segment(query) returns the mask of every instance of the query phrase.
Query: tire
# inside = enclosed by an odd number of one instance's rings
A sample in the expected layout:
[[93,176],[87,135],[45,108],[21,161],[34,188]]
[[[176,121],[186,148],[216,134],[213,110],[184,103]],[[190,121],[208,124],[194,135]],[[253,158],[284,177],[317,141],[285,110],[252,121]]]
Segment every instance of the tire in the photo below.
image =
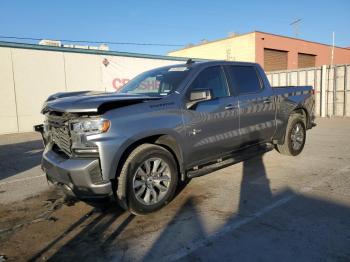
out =
[[304,147],[306,139],[306,131],[305,124],[303,118],[300,114],[294,114],[292,115],[291,115],[288,121],[284,142],[283,144],[277,144],[276,147],[277,151],[282,154],[286,155],[293,156],[299,155],[302,151]]
[[125,181],[126,185],[126,197],[128,204],[128,208],[130,212],[136,215],[140,215],[150,213],[158,210],[169,203],[175,193],[178,182],[178,174],[177,165],[173,156],[170,152],[161,146],[150,144],[142,144],[132,151],[126,160],[121,170],[119,183]]

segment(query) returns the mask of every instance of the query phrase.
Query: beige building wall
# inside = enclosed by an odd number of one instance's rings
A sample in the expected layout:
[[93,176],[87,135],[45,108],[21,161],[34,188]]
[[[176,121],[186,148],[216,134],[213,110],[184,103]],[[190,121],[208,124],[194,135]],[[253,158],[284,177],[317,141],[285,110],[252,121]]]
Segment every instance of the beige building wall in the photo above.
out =
[[18,128],[19,132],[33,131],[33,123],[42,123],[44,117],[39,113],[43,103],[47,98],[51,94],[65,91],[65,80],[63,56],[61,52],[54,52],[13,48],[12,50],[13,67],[16,96],[18,120]]
[[0,133],[9,133],[18,132],[17,121],[16,109],[15,96],[12,66],[11,50],[8,48],[0,48],[0,109]]
[[167,54],[172,56],[185,57],[199,58],[206,59],[216,59],[223,60],[240,61],[255,62],[255,32],[251,33],[227,38],[198,45],[191,47],[179,50],[172,51]]
[[80,91],[84,90],[105,91],[104,86],[100,83],[102,83],[101,74],[101,68],[102,60],[99,55],[90,55],[75,53],[64,53],[64,57],[66,78],[66,83],[67,91]]
[[[230,37],[209,42],[182,49],[169,52],[169,55],[174,56],[220,60],[243,61],[259,63],[264,68],[264,50],[269,49],[287,52],[287,69],[298,69],[298,53],[306,54],[315,56],[315,66],[327,65],[331,64],[331,54],[332,46],[305,40],[268,33],[256,31],[251,33]],[[335,47],[334,50],[333,64],[350,64],[350,49],[348,48]]]

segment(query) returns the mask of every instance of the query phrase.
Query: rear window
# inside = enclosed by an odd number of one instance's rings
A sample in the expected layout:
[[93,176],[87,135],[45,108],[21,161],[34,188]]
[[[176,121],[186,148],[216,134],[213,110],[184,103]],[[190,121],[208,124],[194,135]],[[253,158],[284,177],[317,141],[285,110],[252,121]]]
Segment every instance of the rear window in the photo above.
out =
[[256,70],[254,67],[250,66],[229,66],[228,65],[227,70],[231,79],[233,89],[240,94],[244,94],[255,93],[259,92],[262,88],[262,86]]

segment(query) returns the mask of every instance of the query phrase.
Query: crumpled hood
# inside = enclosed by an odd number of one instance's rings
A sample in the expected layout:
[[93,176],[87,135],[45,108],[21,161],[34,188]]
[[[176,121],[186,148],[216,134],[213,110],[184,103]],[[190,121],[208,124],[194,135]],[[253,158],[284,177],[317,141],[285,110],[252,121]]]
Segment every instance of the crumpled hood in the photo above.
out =
[[44,114],[49,111],[54,111],[68,113],[99,113],[111,109],[130,105],[134,104],[141,103],[148,100],[160,99],[162,97],[157,97],[140,95],[136,95],[122,94],[101,92],[85,91],[80,91],[78,92],[72,92],[58,93],[53,95],[48,98],[43,107],[42,112]]

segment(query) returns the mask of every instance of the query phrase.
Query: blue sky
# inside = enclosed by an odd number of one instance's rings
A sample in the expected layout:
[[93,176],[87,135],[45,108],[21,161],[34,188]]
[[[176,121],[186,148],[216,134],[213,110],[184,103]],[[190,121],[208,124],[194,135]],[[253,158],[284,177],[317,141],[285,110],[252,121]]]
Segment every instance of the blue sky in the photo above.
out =
[[[213,40],[227,36],[229,32],[244,33],[256,30],[289,36],[293,36],[293,30],[289,23],[297,18],[302,19],[300,27],[300,38],[330,44],[332,40],[332,32],[335,31],[336,37],[336,46],[350,46],[350,0],[321,0],[317,1],[287,0],[274,1],[270,0],[259,1],[255,0],[243,1],[211,1],[207,0],[195,1],[150,1],[130,1],[88,1],[67,1],[63,0],[57,1],[31,1],[3,0],[0,4],[0,35],[41,38],[106,41],[117,42],[131,42],[177,44],[184,45],[190,43],[198,43],[202,39]],[[134,46],[112,45],[111,50],[157,54],[164,54],[177,47]]]

